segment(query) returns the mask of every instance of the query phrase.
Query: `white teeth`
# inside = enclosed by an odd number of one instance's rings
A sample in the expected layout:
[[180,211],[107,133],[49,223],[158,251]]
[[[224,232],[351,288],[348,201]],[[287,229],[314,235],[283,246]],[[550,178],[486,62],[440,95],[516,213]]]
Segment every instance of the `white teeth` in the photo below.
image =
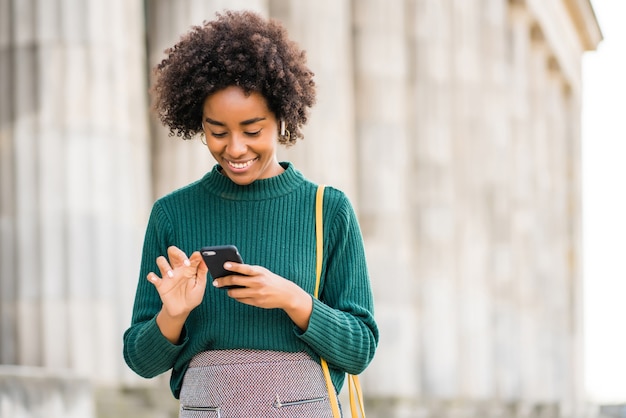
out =
[[242,169],[247,167],[251,165],[254,161],[255,160],[249,160],[249,161],[242,163],[237,163],[229,161],[229,165],[237,169]]

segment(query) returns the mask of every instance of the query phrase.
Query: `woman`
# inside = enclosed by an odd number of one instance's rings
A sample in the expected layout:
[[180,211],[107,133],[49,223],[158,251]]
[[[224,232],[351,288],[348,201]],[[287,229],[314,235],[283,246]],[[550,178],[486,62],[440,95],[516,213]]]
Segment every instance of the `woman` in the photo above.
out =
[[[289,146],[302,137],[301,128],[316,97],[312,71],[307,68],[304,52],[288,38],[284,28],[251,12],[224,12],[214,20],[193,28],[173,47],[166,51],[167,57],[156,67],[155,106],[161,119],[173,135],[189,139],[200,133],[217,164],[203,178],[156,201],[147,227],[131,326],[124,334],[124,357],[130,368],[143,377],[152,377],[171,369],[171,388],[175,397],[181,399],[181,416],[309,416],[330,416],[328,398],[319,367],[320,357],[327,360],[336,391],[342,389],[345,373],[358,374],[371,362],[378,342],[378,331],[373,315],[373,302],[361,234],[352,206],[343,192],[328,186],[324,194],[324,256],[319,300],[312,297],[315,285],[315,186],[288,162],[278,162],[276,152],[278,144]],[[243,258],[243,263],[228,262],[223,266],[232,274],[207,282],[207,268],[198,250],[206,245],[235,244]]]

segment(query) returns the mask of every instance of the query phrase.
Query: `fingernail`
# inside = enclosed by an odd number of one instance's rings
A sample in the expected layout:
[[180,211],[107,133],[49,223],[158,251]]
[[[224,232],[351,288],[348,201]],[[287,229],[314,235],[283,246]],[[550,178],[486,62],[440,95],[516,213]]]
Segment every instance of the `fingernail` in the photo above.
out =
[[168,277],[173,278],[174,274],[170,269],[167,273]]
[[147,277],[148,280],[152,282],[156,282],[156,277],[154,275],[150,274]]
[[189,259],[185,259],[184,261],[184,265],[186,266],[190,266],[191,264]]
[[217,280],[214,280],[212,283],[213,286],[216,287],[218,286],[218,284]]
[[224,266],[226,269],[230,269],[232,266],[232,264],[227,262],[227,263],[224,264]]

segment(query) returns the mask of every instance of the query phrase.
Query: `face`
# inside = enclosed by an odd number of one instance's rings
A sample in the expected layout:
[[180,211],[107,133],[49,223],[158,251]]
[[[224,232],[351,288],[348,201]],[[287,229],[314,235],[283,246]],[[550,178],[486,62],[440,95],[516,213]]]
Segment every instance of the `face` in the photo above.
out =
[[278,122],[274,114],[269,110],[265,98],[257,92],[252,92],[247,96],[240,87],[230,86],[207,97],[204,102],[202,123],[208,149],[219,165],[223,168],[222,173],[239,185],[246,185],[258,180],[272,177],[278,175],[284,171],[278,162],[276,154],[278,130]]

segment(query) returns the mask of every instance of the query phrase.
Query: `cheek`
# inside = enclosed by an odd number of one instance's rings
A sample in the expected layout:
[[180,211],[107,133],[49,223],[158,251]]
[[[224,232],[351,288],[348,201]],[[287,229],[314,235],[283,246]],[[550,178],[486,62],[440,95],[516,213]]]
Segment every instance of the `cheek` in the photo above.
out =
[[278,144],[278,139],[277,135],[273,135],[272,133],[268,133],[263,137],[262,141],[258,141],[262,147],[267,150],[272,150],[276,148]]
[[215,142],[211,142],[210,140],[207,140],[207,147],[212,156],[216,157],[220,154],[222,150],[220,144],[216,144]]
[[205,135],[205,139],[206,145],[210,152],[218,152],[222,147],[223,149],[223,141],[218,141],[213,137],[210,135]]

